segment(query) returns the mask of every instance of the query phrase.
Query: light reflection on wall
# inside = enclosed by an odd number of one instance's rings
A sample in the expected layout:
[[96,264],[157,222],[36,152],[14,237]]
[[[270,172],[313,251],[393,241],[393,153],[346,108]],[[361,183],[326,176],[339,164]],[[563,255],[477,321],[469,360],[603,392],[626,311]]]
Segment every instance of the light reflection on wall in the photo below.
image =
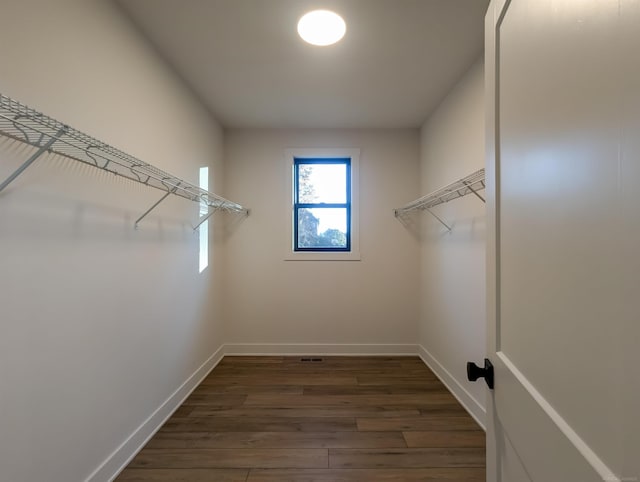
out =
[[[209,257],[209,220],[207,220],[198,227],[199,237],[199,273],[201,273],[208,267]],[[199,187],[202,189],[209,190],[209,167],[201,167],[199,171]],[[200,216],[205,216],[208,212],[208,207],[205,202],[201,202],[199,212]]]

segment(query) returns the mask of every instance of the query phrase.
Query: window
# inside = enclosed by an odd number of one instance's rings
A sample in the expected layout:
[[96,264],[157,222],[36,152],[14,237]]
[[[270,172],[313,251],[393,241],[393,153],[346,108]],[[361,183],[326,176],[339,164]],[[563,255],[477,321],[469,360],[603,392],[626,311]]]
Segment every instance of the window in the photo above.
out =
[[293,243],[294,251],[329,252],[347,252],[351,250],[351,160],[347,158],[304,158],[294,157],[294,196]]
[[323,147],[317,148],[299,147],[284,149],[285,177],[290,195],[286,198],[286,209],[283,213],[286,218],[286,228],[282,233],[283,257],[285,261],[360,261],[359,242],[359,167],[360,148],[335,148]]

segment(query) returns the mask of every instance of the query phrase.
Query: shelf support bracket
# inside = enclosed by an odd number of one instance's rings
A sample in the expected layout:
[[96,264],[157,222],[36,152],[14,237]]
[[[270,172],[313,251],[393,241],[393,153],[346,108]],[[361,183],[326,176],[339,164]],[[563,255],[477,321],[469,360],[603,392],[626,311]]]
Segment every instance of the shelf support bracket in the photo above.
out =
[[206,221],[214,214],[217,212],[218,208],[212,208],[214,209],[202,218],[200,220],[196,226],[192,229],[195,231]]
[[426,208],[424,209],[428,212],[438,220],[442,225],[446,227],[448,231],[451,231],[451,227],[449,226],[439,217],[432,211],[428,208]]
[[475,195],[484,203],[486,203],[485,199],[475,190],[471,187],[471,185],[465,182],[464,181],[465,186]]
[[136,220],[134,224],[134,228],[137,229],[140,222],[143,219],[154,209],[171,194],[175,192],[177,190],[178,186],[176,186],[171,190],[166,193],[143,214]]
[[67,127],[64,127],[57,132],[47,143],[43,145],[31,156],[15,171],[0,185],[0,192],[5,188],[12,182],[24,171],[37,159],[44,153],[67,131]]

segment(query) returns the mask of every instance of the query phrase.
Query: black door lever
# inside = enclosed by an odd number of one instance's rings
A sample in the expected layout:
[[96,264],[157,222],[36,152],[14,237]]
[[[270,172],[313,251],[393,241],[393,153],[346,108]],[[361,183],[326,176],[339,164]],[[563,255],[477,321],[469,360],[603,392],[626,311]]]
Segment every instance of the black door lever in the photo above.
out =
[[471,362],[467,362],[467,377],[469,381],[475,381],[479,378],[484,378],[487,385],[490,389],[494,389],[494,369],[492,364],[489,359],[485,358],[484,363],[484,367],[478,367],[475,363]]

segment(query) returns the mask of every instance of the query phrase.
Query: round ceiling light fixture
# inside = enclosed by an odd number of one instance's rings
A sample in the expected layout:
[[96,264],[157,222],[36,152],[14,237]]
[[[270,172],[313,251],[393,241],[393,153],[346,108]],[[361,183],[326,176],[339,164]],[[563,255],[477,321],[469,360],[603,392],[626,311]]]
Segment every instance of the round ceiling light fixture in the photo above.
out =
[[297,27],[298,33],[302,39],[311,44],[318,46],[327,46],[335,43],[342,39],[346,31],[346,24],[342,17],[334,12],[326,10],[316,10],[307,13],[300,18]]

